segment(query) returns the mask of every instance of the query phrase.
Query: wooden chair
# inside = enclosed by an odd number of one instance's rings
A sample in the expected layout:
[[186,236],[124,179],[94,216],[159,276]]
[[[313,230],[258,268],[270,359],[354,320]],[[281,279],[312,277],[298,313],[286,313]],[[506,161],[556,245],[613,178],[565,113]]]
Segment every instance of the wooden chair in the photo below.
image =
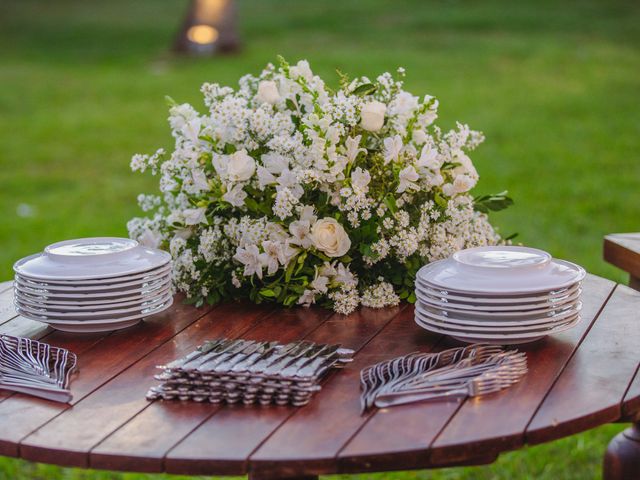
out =
[[[634,479],[640,478],[640,418],[631,418],[626,420],[633,422],[631,427],[617,435],[610,443],[604,461],[604,478]],[[629,286],[640,291],[640,233],[629,233],[627,234],[613,234],[605,236],[603,252],[604,259],[615,266],[629,273]],[[638,319],[638,328],[640,328],[640,313]]]

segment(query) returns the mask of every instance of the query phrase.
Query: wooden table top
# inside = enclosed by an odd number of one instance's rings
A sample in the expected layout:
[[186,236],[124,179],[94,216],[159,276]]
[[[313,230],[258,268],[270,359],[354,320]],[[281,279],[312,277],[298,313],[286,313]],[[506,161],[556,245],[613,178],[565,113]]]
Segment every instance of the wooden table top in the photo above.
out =
[[[409,405],[359,414],[359,370],[369,364],[414,351],[437,351],[454,345],[445,337],[422,330],[413,322],[413,308],[409,305],[380,310],[363,309],[345,317],[318,308],[279,309],[242,303],[196,309],[177,301],[171,309],[129,329],[105,334],[72,334],[55,331],[41,323],[16,316],[12,306],[12,284],[0,284],[0,333],[31,337],[78,353],[80,373],[72,379],[73,402],[68,405],[45,401],[0,390],[0,454],[61,465],[134,471],[197,474],[251,474],[257,478],[343,472],[360,472],[422,468],[491,462],[502,452],[563,437],[610,422],[637,419],[640,415],[640,323],[640,292],[590,274],[584,282],[582,321],[573,329],[520,348],[527,351],[530,371],[520,383],[500,393],[481,398]],[[147,402],[145,394],[154,381],[155,366],[184,355],[207,339],[224,336],[288,342],[304,338],[315,342],[340,343],[357,351],[354,363],[330,375],[310,404],[302,408],[216,405],[184,402]]]

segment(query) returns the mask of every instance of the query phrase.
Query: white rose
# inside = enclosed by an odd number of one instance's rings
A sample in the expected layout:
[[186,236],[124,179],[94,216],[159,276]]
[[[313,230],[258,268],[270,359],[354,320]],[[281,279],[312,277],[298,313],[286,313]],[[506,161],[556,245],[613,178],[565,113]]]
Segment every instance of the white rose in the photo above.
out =
[[317,221],[313,226],[311,230],[311,238],[315,247],[330,257],[340,257],[346,254],[349,250],[351,246],[351,242],[344,228],[333,218],[324,218]]
[[272,105],[277,103],[280,99],[280,94],[277,85],[275,81],[266,80],[260,82],[258,86],[257,97],[258,101],[262,103],[268,103]]
[[228,176],[229,180],[236,182],[249,180],[253,175],[256,168],[256,164],[253,158],[247,154],[246,150],[242,149],[228,156],[228,163],[226,167],[226,172]]
[[377,101],[374,101],[367,103],[362,107],[361,114],[361,120],[360,125],[364,130],[375,132],[381,129],[384,123],[384,118],[386,110],[386,105]]

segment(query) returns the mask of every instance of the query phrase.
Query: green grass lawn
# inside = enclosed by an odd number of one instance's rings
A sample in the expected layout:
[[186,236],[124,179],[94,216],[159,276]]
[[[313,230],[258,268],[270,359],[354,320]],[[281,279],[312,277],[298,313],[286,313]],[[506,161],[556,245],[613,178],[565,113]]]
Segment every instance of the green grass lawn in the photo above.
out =
[[[508,187],[517,204],[493,219],[505,234],[519,232],[521,241],[585,265],[591,272],[621,281],[625,277],[601,260],[601,238],[607,232],[640,230],[640,28],[640,4],[634,1],[510,1],[424,1],[343,0],[310,2],[297,0],[239,0],[243,48],[241,55],[206,60],[178,59],[167,53],[187,2],[180,0],[154,0],[89,2],[77,0],[1,0],[0,5],[0,220],[0,280],[10,278],[12,262],[54,241],[78,236],[126,235],[125,222],[137,213],[136,193],[155,191],[154,179],[129,173],[129,156],[170,144],[164,95],[201,105],[199,87],[205,80],[233,84],[244,73],[258,70],[280,53],[292,61],[307,57],[316,71],[329,79],[336,68],[355,74],[372,75],[401,66],[407,67],[407,88],[418,94],[430,93],[440,98],[442,122],[448,127],[457,119],[485,132],[488,141],[472,156],[481,174],[480,192],[496,192]],[[499,479],[587,479],[600,477],[600,459],[608,439],[622,427],[613,425],[548,445],[504,455],[491,467],[380,475],[374,478]],[[45,478],[162,478],[63,469],[0,458],[0,479]]]

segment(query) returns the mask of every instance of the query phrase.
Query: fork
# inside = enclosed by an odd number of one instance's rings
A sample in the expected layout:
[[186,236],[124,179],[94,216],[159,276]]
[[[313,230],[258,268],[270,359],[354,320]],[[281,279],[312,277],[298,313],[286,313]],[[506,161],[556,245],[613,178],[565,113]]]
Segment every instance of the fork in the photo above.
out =
[[403,393],[387,394],[377,397],[374,403],[376,407],[382,408],[422,401],[439,400],[450,398],[471,397],[482,396],[499,391],[511,385],[518,380],[515,378],[507,378],[497,375],[483,375],[467,382],[463,387],[452,389],[446,389],[440,392],[431,392]]

